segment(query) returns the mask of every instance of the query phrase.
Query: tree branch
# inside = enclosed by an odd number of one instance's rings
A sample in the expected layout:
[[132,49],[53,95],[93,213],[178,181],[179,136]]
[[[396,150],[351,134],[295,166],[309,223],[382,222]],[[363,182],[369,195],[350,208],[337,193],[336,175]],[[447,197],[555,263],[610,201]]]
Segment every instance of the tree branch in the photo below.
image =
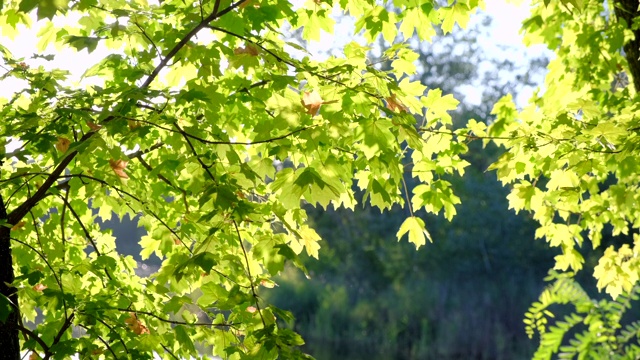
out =
[[[28,199],[10,213],[7,217],[7,222],[12,226],[16,224],[40,201],[46,197],[48,191],[60,175],[77,155],[79,151],[75,150],[67,155],[55,168],[51,174],[33,196]],[[236,8],[247,0],[241,0],[220,11],[215,10],[187,34],[179,43],[175,45],[156,67],[145,81],[140,87],[141,90],[149,87],[149,86],[167,64],[197,33],[208,25],[212,21]],[[85,142],[95,134],[98,130],[93,130],[86,133],[79,141],[81,143]],[[101,123],[105,123],[113,120],[114,116],[109,116]]]
[[219,12],[220,0],[216,0],[212,13],[201,21],[178,42],[161,60],[159,64],[157,65],[149,76],[140,87],[142,89],[148,88],[158,75],[163,68],[165,68],[171,59],[176,56],[179,51],[201,30],[206,27],[209,23],[222,16],[234,9],[247,0],[241,0],[231,5],[227,8]]
[[[62,173],[79,152],[77,150],[73,150],[59,163],[36,192],[24,202],[10,213],[7,218],[9,224],[14,225],[18,223],[39,201],[46,197],[48,191],[51,187],[59,178]],[[80,140],[80,142],[84,142],[91,138],[97,131],[90,131],[83,136]]]
[[[63,335],[66,331],[71,325],[75,315],[76,314],[72,313],[71,316],[67,317],[65,321],[53,340],[51,347],[52,345],[52,347],[59,343],[59,342]],[[53,354],[50,350],[45,353],[44,360],[48,360]]]
[[46,355],[50,350],[49,346],[36,334],[30,330],[21,325],[17,324],[16,327],[19,331],[27,335],[36,341],[42,348]]
[[145,311],[134,310],[130,309],[116,308],[111,309],[126,312],[132,312],[136,314],[140,314],[150,316],[162,322],[179,325],[200,326],[228,327],[233,327],[241,323],[226,323],[222,324],[204,323],[197,322],[195,323],[190,323],[186,322],[167,319],[153,313]]
[[365,89],[357,89],[344,83],[344,82],[337,80],[330,76],[324,75],[317,72],[302,68],[290,60],[288,60],[280,56],[273,51],[265,47],[261,44],[247,37],[243,36],[222,28],[211,25],[207,25],[206,27],[212,30],[222,32],[248,42],[258,47],[272,56],[278,61],[293,67],[297,71],[307,72],[313,75],[353,91],[364,93],[379,100],[383,100],[383,96],[372,93]]
[[[114,359],[117,360],[118,360],[118,357],[110,346],[101,336],[97,336],[98,340],[102,342],[110,353],[112,354]],[[79,326],[85,329],[85,330],[89,330],[89,328],[81,324]]]
[[634,19],[639,15],[638,10],[639,4],[639,0],[615,0],[614,3],[616,17],[625,21],[627,28],[633,32],[635,38],[624,44],[624,49],[634,86],[636,92],[640,92],[640,28],[634,29]]
[[[66,198],[59,196],[63,199],[64,204],[70,211],[80,226],[84,233],[86,238],[91,244],[96,252],[97,255],[100,256],[102,255],[97,246],[97,245],[91,236],[88,230],[82,221],[77,213],[73,208]],[[108,276],[110,280],[111,278],[107,272],[107,276]]]

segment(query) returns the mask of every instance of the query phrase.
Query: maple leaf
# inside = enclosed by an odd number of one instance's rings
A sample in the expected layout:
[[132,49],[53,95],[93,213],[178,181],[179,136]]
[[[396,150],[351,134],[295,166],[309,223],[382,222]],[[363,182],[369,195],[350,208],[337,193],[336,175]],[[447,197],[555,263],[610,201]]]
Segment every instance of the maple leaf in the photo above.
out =
[[127,323],[128,328],[138,335],[145,334],[150,334],[150,332],[148,328],[142,324],[140,320],[138,319],[136,314],[132,312],[130,312],[128,318],[124,321],[126,325]]
[[102,126],[94,123],[95,122],[90,121],[86,121],[86,123],[92,131],[96,131],[102,128]]
[[260,281],[260,285],[267,288],[275,288],[273,287],[278,286],[275,282],[268,280],[267,280],[264,279]]
[[128,163],[128,161],[120,160],[121,159],[117,160],[110,159],[109,162],[110,166],[114,172],[117,176],[123,179],[127,179],[129,178],[127,174],[124,171]]
[[305,108],[307,113],[313,116],[317,113],[320,107],[323,103],[323,100],[319,93],[315,90],[311,92],[304,92],[302,98],[302,104]]
[[134,120],[128,120],[128,126],[130,130],[133,130],[142,126],[143,125],[139,122]]
[[57,142],[56,142],[55,146],[57,150],[63,153],[67,151],[71,142],[67,139],[63,137],[59,137]]
[[255,45],[251,43],[250,43],[243,47],[238,47],[234,49],[234,53],[235,55],[239,55],[246,54],[252,56],[257,56],[259,53],[259,48]]
[[389,97],[385,98],[386,102],[387,102],[386,106],[389,110],[394,111],[403,112],[407,112],[408,110],[406,106],[398,99],[397,98],[395,94],[393,94]]
[[247,0],[243,2],[238,6],[240,8],[238,9],[243,9],[249,6],[258,7],[260,7],[260,5],[259,1],[251,0]]
[[15,231],[23,228],[25,225],[26,224],[25,221],[20,221],[11,228],[11,231]]

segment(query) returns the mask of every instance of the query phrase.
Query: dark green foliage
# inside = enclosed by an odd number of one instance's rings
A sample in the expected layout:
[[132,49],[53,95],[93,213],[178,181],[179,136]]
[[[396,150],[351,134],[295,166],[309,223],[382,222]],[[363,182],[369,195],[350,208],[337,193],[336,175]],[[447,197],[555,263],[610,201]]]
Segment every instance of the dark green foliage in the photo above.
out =
[[[636,285],[630,293],[619,296],[614,300],[607,298],[600,300],[593,298],[576,282],[571,273],[559,273],[552,271],[546,280],[552,282],[541,294],[538,301],[532,304],[526,315],[525,321],[527,334],[531,337],[538,333],[540,340],[540,346],[532,358],[537,359],[546,359],[557,356],[562,359],[637,359],[640,355],[638,343],[640,331],[640,322],[636,321],[631,322],[625,315],[637,303],[640,288]],[[569,306],[568,314],[562,317],[558,305]]]

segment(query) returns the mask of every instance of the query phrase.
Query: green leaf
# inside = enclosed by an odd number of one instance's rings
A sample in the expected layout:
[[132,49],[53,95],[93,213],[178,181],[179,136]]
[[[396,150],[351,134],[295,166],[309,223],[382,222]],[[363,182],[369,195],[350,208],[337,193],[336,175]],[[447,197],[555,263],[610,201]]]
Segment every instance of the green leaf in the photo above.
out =
[[406,219],[402,224],[396,235],[399,242],[404,235],[404,234],[408,233],[408,240],[412,243],[418,248],[421,246],[426,244],[425,238],[429,239],[432,243],[432,239],[428,231],[426,230],[425,225],[423,220],[415,216],[411,216]]
[[80,51],[86,48],[89,53],[93,52],[97,47],[101,39],[96,37],[76,36],[71,35],[66,38],[66,43],[73,47],[78,51]]
[[211,253],[207,252],[203,252],[192,256],[191,258],[175,267],[173,274],[178,282],[185,276],[187,271],[192,271],[195,267],[199,267],[204,273],[209,273],[217,263],[215,255]]
[[12,302],[5,296],[1,294],[0,295],[0,322],[5,323],[9,316],[13,310]]
[[185,326],[181,325],[177,325],[174,329],[176,335],[176,339],[182,350],[187,350],[190,354],[196,352],[196,350],[192,339]]

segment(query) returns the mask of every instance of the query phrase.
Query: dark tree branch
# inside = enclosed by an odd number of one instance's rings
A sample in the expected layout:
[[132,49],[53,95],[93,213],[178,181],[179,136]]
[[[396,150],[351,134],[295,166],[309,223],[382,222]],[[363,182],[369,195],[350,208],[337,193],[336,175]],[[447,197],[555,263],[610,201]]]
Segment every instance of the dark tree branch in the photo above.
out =
[[232,4],[228,7],[220,11],[219,11],[217,16],[218,18],[237,8],[242,4],[249,0],[240,0]]
[[[8,221],[12,226],[16,224],[41,200],[46,197],[48,191],[51,187],[60,177],[62,173],[79,152],[77,150],[73,150],[59,163],[36,192],[23,203],[11,212],[7,217]],[[92,137],[96,132],[91,130],[80,139],[80,143],[86,141]]]
[[162,69],[166,67],[171,59],[173,59],[182,48],[187,45],[190,40],[200,31],[204,28],[211,22],[224,15],[237,7],[247,0],[241,0],[231,5],[227,8],[219,12],[220,0],[216,0],[212,13],[201,21],[190,31],[163,57],[158,65],[154,69],[147,79],[143,83],[140,87],[142,89],[148,88],[150,85],[157,77]]
[[[57,344],[58,344],[61,339],[63,335],[72,324],[72,322],[75,316],[72,312],[71,316],[67,317],[65,321],[60,329],[54,338],[51,346],[53,347]],[[53,354],[50,350],[45,353],[43,360],[49,360]]]
[[22,333],[27,335],[36,341],[41,347],[45,354],[49,352],[50,350],[49,346],[36,334],[30,330],[20,325],[16,325],[16,328]]
[[624,49],[630,72],[633,79],[633,82],[636,92],[640,92],[640,28],[633,29],[634,19],[640,14],[638,10],[640,3],[638,0],[614,0],[615,13],[618,18],[624,20],[628,29],[632,31],[635,37],[624,45]]
[[[179,133],[189,138],[205,144],[214,145],[236,145],[245,146],[259,144],[268,143],[283,139],[302,131],[303,131],[314,127],[318,125],[307,126],[294,130],[286,134],[272,138],[262,140],[243,142],[222,141],[218,141],[208,140],[189,133],[183,130],[182,131],[173,129],[157,124],[145,120],[135,119],[130,119],[130,120],[150,125],[166,131],[172,132]],[[128,157],[132,158],[131,156]]]
[[220,324],[204,323],[198,322],[192,323],[167,319],[153,313],[146,311],[140,311],[131,309],[117,308],[112,308],[112,310],[116,310],[124,312],[131,312],[136,314],[140,314],[150,316],[162,322],[178,325],[201,326],[226,327],[233,327],[241,324],[239,323],[228,323]]

